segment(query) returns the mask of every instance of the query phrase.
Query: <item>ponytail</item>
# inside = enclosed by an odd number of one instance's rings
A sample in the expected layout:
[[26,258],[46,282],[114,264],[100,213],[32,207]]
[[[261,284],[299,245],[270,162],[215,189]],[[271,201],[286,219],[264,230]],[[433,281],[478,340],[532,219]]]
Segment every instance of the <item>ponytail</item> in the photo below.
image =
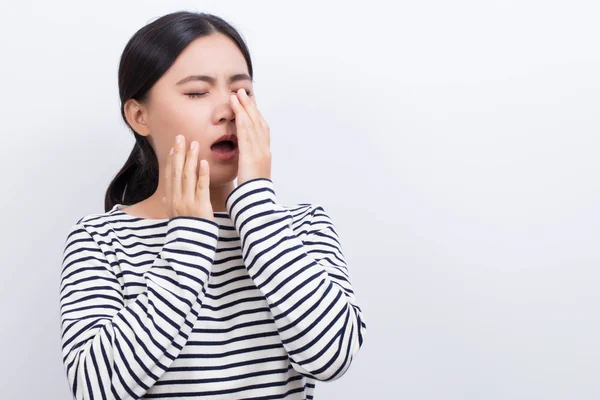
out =
[[158,161],[154,150],[146,137],[135,133],[136,142],[129,156],[124,165],[111,182],[108,187],[105,196],[105,211],[111,210],[117,203],[127,205],[131,205],[141,201],[151,196],[156,190],[158,186]]

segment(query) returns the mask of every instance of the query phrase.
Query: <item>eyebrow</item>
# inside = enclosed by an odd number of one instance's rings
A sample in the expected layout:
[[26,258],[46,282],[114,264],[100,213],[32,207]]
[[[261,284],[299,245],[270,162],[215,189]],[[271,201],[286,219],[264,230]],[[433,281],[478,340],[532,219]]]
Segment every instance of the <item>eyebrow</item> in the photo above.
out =
[[[216,79],[213,77],[205,75],[190,75],[177,82],[176,85],[181,85],[188,82],[193,81],[203,81],[213,85],[216,83]],[[251,77],[247,74],[241,73],[239,74],[235,74],[229,77],[229,84],[240,81],[245,80],[252,82]]]

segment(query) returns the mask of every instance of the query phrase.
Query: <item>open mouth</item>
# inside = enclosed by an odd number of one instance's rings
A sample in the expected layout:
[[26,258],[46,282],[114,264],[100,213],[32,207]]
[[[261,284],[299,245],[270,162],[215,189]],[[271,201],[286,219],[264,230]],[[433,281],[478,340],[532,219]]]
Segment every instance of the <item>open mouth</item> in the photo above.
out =
[[219,153],[228,153],[234,151],[237,147],[237,138],[233,135],[225,135],[220,138],[211,146],[211,151]]
[[231,161],[236,159],[238,155],[238,146],[237,137],[232,134],[230,135],[224,135],[215,141],[211,147],[212,153],[216,160],[227,161]]
[[229,140],[224,140],[226,141],[221,141],[216,143],[211,146],[211,150],[221,153],[226,153],[232,151],[237,147],[236,144]]

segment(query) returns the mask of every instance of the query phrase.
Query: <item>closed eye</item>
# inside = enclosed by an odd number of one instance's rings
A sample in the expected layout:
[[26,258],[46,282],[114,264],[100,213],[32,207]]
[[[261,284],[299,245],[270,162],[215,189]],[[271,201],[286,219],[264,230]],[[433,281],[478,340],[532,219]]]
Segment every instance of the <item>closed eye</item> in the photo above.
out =
[[[249,90],[245,89],[244,90],[249,97],[253,95],[252,94]],[[237,90],[233,91],[231,92],[233,93],[237,93]]]
[[[207,92],[194,92],[196,93],[191,93],[185,94],[189,97],[193,99],[194,98],[200,98],[209,93]],[[248,91],[249,90],[244,89],[249,97],[252,96],[252,92]],[[236,94],[237,90],[235,90],[231,92]]]
[[191,98],[199,98],[207,94],[207,92],[204,92],[200,93],[191,93],[185,94]]

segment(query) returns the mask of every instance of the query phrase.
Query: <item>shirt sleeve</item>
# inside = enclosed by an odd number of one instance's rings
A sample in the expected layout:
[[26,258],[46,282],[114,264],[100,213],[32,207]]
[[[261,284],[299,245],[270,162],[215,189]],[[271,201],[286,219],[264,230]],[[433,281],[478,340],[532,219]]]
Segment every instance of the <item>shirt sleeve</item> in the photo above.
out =
[[140,399],[167,369],[184,346],[198,316],[205,294],[218,239],[218,224],[208,219],[181,216],[170,219],[164,245],[152,264],[143,275],[145,286],[142,293],[125,305],[124,291],[109,260],[98,243],[99,238],[80,221],[71,228],[65,242],[60,283],[60,308],[63,363],[74,399]]
[[225,202],[240,237],[243,256],[249,275],[264,295],[271,309],[280,337],[295,370],[304,375],[322,381],[332,381],[342,376],[347,370],[363,343],[366,327],[364,316],[357,302],[350,282],[348,270],[339,239],[332,221],[321,206],[307,207],[307,215],[297,221],[299,231],[308,230],[302,241],[293,229],[294,218],[289,210],[276,203],[273,181],[265,178],[257,178],[243,183],[234,189]]

